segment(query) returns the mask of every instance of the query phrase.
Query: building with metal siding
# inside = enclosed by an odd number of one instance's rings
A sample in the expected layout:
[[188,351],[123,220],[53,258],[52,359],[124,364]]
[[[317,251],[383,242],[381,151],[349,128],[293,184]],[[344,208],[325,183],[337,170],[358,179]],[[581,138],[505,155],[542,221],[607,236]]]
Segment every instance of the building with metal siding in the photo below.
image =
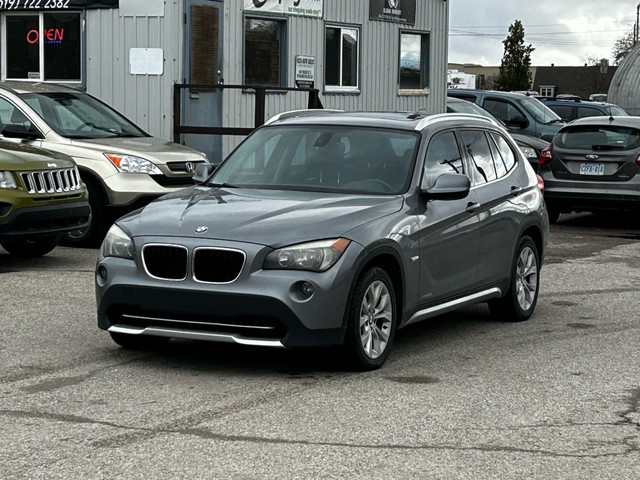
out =
[[[190,60],[194,49],[212,48],[211,36],[199,29],[197,37],[191,35],[195,17],[206,7],[219,9],[219,78],[226,84],[246,84],[253,71],[269,80],[272,73],[261,67],[253,68],[268,56],[271,67],[279,69],[276,84],[287,87],[296,86],[296,57],[314,58],[313,87],[320,89],[320,99],[325,108],[353,110],[406,111],[442,112],[445,107],[448,13],[449,3],[445,0],[329,0],[107,0],[71,0],[82,19],[81,78],[64,81],[81,87],[123,113],[153,135],[171,140],[173,124],[173,84],[190,82]],[[187,120],[190,124],[200,115],[204,115],[202,126],[212,122],[231,127],[253,127],[255,98],[251,90],[225,90],[216,101],[187,90],[181,101],[187,104],[200,97],[196,113]],[[268,93],[265,106],[267,118],[282,111],[307,107],[307,92]],[[320,7],[322,13],[309,16],[284,11],[287,4]],[[209,155],[226,155],[242,137],[228,136]],[[419,58],[411,65],[400,58],[416,39],[421,45]],[[256,55],[254,48],[278,44],[279,54],[277,59],[270,53]],[[402,87],[405,72],[420,74],[419,84]],[[326,81],[340,69],[338,84],[346,78],[348,85],[330,86]],[[277,40],[260,38],[274,24],[279,30]],[[145,54],[160,49],[161,65],[154,64]],[[335,55],[326,53],[338,43],[328,37],[340,39],[339,63]],[[264,30],[256,36],[247,33],[254,25]],[[3,54],[2,79],[8,78],[5,59]],[[133,65],[133,51],[143,59]],[[342,70],[345,64],[351,65],[351,76]],[[184,143],[194,142],[194,135],[184,137]],[[17,12],[3,12],[3,24],[6,17]],[[7,47],[7,37],[3,36],[3,52]],[[401,18],[407,10],[411,19]],[[345,39],[354,41],[345,47]]]

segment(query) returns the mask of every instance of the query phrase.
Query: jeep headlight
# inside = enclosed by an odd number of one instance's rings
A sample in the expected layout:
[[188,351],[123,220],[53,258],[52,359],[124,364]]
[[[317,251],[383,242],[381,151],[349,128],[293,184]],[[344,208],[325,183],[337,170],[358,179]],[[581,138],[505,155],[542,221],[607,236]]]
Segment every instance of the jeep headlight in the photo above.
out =
[[320,272],[326,271],[334,265],[340,258],[351,241],[343,238],[338,238],[300,244],[282,248],[273,251],[266,257],[263,268],[266,269],[282,269],[305,270]]
[[154,175],[161,175],[162,173],[158,167],[149,160],[133,155],[125,155],[113,153],[103,153],[120,172],[129,173],[142,173]]
[[0,171],[0,189],[13,189],[18,188],[13,175],[13,172],[9,171]]
[[113,224],[107,233],[101,247],[103,257],[117,257],[129,259],[133,258],[135,249],[133,241],[122,229],[115,224]]

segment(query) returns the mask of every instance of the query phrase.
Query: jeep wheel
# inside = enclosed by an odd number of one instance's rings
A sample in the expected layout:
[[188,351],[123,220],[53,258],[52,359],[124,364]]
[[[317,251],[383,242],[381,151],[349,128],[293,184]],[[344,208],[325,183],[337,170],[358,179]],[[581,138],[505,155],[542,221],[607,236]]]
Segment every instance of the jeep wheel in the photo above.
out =
[[347,330],[344,347],[350,366],[355,369],[364,371],[380,368],[389,355],[394,338],[397,318],[396,301],[392,282],[386,272],[378,267],[373,267],[362,274],[355,286],[348,312]]
[[106,208],[105,210],[106,201],[102,192],[92,181],[85,181],[89,195],[89,205],[90,209],[88,226],[82,229],[66,232],[63,236],[63,240],[66,245],[78,247],[95,247],[99,246],[104,237],[107,228],[106,223]]
[[8,251],[11,254],[19,257],[30,258],[42,256],[53,250],[60,241],[61,235],[56,234],[43,237],[38,237],[31,239],[26,239],[5,241],[1,243],[4,249]]

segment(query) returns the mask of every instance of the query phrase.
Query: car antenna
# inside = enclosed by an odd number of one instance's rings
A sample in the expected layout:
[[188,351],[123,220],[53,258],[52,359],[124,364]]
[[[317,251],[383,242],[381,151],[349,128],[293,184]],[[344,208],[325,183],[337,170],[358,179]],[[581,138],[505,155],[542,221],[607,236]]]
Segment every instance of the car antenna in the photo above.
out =
[[609,118],[610,124],[615,120],[612,114],[612,112],[611,105],[607,105],[607,107],[609,114]]

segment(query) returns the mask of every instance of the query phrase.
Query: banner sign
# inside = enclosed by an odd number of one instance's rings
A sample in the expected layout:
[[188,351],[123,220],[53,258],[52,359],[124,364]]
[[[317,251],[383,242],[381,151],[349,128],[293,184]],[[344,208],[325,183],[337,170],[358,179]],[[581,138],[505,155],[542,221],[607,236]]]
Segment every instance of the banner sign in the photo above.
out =
[[370,20],[384,21],[391,22],[401,23],[409,25],[415,25],[416,0],[370,0]]
[[0,0],[0,11],[31,11],[81,9],[114,8],[118,8],[118,4],[119,0]]
[[295,84],[297,88],[314,88],[315,74],[315,57],[311,56],[307,56],[297,55],[295,58]]
[[323,8],[324,0],[244,0],[244,11],[249,12],[272,13],[299,16],[303,16],[319,18],[323,18]]

